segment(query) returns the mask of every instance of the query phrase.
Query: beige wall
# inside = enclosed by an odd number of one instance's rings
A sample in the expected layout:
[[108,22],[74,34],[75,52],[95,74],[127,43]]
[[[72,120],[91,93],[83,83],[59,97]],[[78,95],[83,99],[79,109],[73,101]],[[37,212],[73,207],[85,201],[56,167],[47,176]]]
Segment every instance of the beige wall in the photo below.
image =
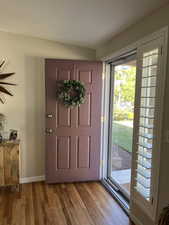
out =
[[[83,48],[73,47],[75,46],[64,45],[54,42],[33,38],[28,38],[23,36],[0,32],[0,49],[1,57],[9,59],[9,64],[6,71],[15,71],[16,75],[12,78],[10,80],[18,84],[18,86],[12,89],[15,97],[8,97],[5,105],[0,104],[0,112],[5,114],[7,116],[8,124],[8,128],[15,128],[19,130],[21,141],[22,174],[22,177],[28,177],[44,175],[44,151],[45,141],[44,137],[45,111],[45,103],[44,58],[50,57],[55,58],[78,59],[95,59],[95,51]],[[162,9],[133,26],[128,29],[97,49],[97,58],[99,59],[112,53],[165,26],[169,24],[169,6]],[[169,146],[167,143],[163,143],[161,170],[160,187],[160,193],[159,212],[161,207],[169,203],[169,177],[168,173],[169,169]],[[169,67],[169,62],[167,68],[167,76],[165,100],[164,125],[163,130],[169,129],[169,106],[168,102],[169,96],[169,79],[168,75]]]
[[[154,32],[164,27],[165,26],[169,26],[169,4],[168,6],[159,10],[150,16],[146,18],[140,22],[132,26],[128,29],[115,37],[110,41],[103,45],[98,48],[96,52],[98,59],[109,55],[116,51],[117,51],[137,41],[145,36]],[[169,73],[169,58],[168,56],[167,65],[167,78],[165,90],[165,96],[163,128],[163,143],[161,159],[160,183],[159,203],[158,208],[158,213],[161,212],[162,207],[169,204],[169,144],[165,140],[165,135],[166,130],[169,130]],[[142,216],[142,222],[145,221],[144,225],[148,220],[144,214],[140,214],[136,207],[135,209],[135,214],[138,214],[138,217]],[[149,221],[147,224],[148,225],[154,224]]]
[[28,38],[23,36],[0,32],[0,51],[1,59],[4,58],[8,59],[9,64],[5,71],[17,73],[10,80],[19,85],[10,89],[14,92],[14,97],[7,97],[7,101],[4,105],[0,104],[0,113],[4,113],[6,115],[8,124],[7,123],[8,128],[14,128],[19,130],[21,142],[21,147],[22,177],[31,177],[44,175],[44,159],[45,157],[44,152],[45,140],[44,136],[45,118],[45,92],[44,69],[44,58],[48,57],[68,59],[95,59],[95,51],[93,50],[66,45],[63,45],[55,42],[47,41],[35,38]]
[[130,27],[126,30],[124,32],[120,33],[108,42],[97,48],[96,55],[97,53],[97,58],[101,58],[110,54],[132,43],[133,43],[147,35],[154,32],[163,27],[169,25],[169,3],[167,6],[157,11],[150,16],[145,18],[138,23]]

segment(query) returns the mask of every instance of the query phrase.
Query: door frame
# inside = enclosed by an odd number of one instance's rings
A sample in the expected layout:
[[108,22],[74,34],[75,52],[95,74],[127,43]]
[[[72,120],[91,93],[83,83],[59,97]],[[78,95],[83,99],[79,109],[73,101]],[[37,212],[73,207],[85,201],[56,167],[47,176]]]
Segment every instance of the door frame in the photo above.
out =
[[[109,119],[109,108],[110,102],[109,100],[110,94],[111,72],[110,74],[111,67],[110,62],[115,60],[124,55],[133,51],[137,51],[138,47],[144,43],[147,42],[154,40],[158,38],[163,35],[165,41],[164,44],[164,48],[167,49],[168,43],[168,26],[166,26],[159,30],[146,36],[135,42],[101,59],[103,62],[103,70],[102,97],[102,113],[101,122],[102,120],[101,127],[101,169],[100,174],[101,182],[103,183],[119,202],[120,205],[126,208],[124,208],[126,212],[130,214],[129,208],[125,206],[127,205],[120,198],[112,189],[107,180],[108,173],[107,172],[108,149],[109,143],[108,138],[109,122],[108,117]],[[167,55],[167,51],[164,51],[164,55],[162,64],[163,66],[163,71],[165,75],[166,73]],[[137,220],[138,219],[133,217],[135,216],[130,215],[135,222],[139,224],[141,224],[141,222]],[[163,88],[163,98],[164,96],[164,89],[166,88]],[[162,114],[164,114],[164,109],[162,109]],[[133,168],[133,159],[132,161],[132,168]],[[133,173],[133,169],[132,169],[132,173]],[[159,187],[159,182],[158,185]],[[130,206],[131,208],[131,203]]]
[[[46,128],[52,128],[53,130],[53,135],[46,136],[46,143],[47,145],[48,140],[47,139],[51,138],[50,142],[54,142],[53,147],[52,153],[54,154],[54,160],[51,158],[52,154],[47,154],[48,147],[46,146],[46,182],[49,183],[75,182],[95,180],[100,180],[100,152],[101,128],[100,130],[101,124],[100,120],[101,114],[101,95],[100,91],[102,88],[101,76],[102,72],[102,61],[76,60],[59,59],[45,58],[45,64],[46,106]],[[50,90],[52,85],[57,86],[53,80],[63,80],[58,72],[59,76],[56,76],[56,67],[58,71],[68,71],[68,78],[66,77],[65,79],[73,79],[80,80],[80,71],[85,72],[89,72],[89,77],[91,77],[89,81],[84,80],[86,88],[86,95],[92,93],[93,105],[91,105],[91,112],[88,116],[90,117],[90,124],[80,126],[78,121],[75,118],[77,113],[79,113],[77,108],[74,112],[73,108],[71,114],[72,117],[69,120],[74,117],[71,122],[71,127],[69,124],[63,125],[59,125],[57,115],[58,111],[59,103],[52,109],[53,100],[55,96],[54,95],[53,91]],[[56,142],[56,137],[59,138],[68,137],[68,153],[68,160],[69,162],[66,168],[62,167],[59,168],[55,153],[58,148],[59,141]],[[83,138],[88,136],[88,147],[89,151],[88,158],[88,166],[79,166],[77,160],[72,161],[73,163],[70,167],[70,159],[75,157],[72,157],[73,152],[78,158],[80,155],[79,149],[81,145],[85,146],[80,143],[80,136]],[[52,116],[48,117],[47,115],[53,113],[53,117],[55,124],[54,128],[51,120]],[[65,127],[69,129],[68,133],[63,130]],[[70,137],[73,137],[75,139],[71,142],[69,141]],[[83,133],[79,133],[82,126],[83,128]],[[54,174],[51,170],[54,168],[56,172]],[[97,112],[97,116],[95,116],[94,108]],[[100,99],[99,104],[97,103],[96,99]],[[70,152],[70,148],[75,150]],[[67,178],[64,177],[67,172]],[[86,74],[82,74],[84,78]],[[72,136],[71,130],[73,130],[73,134]],[[55,136],[55,142],[53,137]],[[47,166],[49,162],[50,166]],[[70,169],[67,171],[64,169]],[[81,173],[84,176],[80,176]],[[60,135],[59,128],[61,132]],[[90,107],[90,101],[89,104]]]
[[[109,125],[108,132],[108,161],[107,176],[110,181],[111,181],[113,186],[115,185],[115,187],[114,188],[120,191],[128,201],[130,200],[128,195],[126,191],[121,188],[121,186],[112,179],[110,173],[112,164],[111,161],[112,160],[111,153],[112,147],[113,149],[112,142],[112,127],[113,117],[112,119],[114,100],[113,102],[114,90],[114,85],[115,71],[115,67],[124,63],[126,63],[133,60],[137,60],[137,55],[136,51],[132,51],[129,55],[124,57],[124,59],[120,60],[117,61],[119,62],[115,62],[111,63],[110,68],[111,69],[110,74],[110,87],[109,104],[109,116],[108,121]],[[136,88],[136,82],[135,84],[135,90]],[[134,118],[133,121],[134,123]]]

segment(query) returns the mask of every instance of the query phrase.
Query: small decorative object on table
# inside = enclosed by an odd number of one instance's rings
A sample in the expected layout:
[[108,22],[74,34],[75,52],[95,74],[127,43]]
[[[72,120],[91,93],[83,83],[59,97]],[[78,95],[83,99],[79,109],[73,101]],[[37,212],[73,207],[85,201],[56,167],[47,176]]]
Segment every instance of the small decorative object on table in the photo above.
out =
[[3,139],[1,132],[0,135],[0,143],[2,143]]
[[4,134],[6,120],[5,115],[0,113],[0,143],[2,143],[3,139],[3,132]]
[[0,113],[0,131],[1,131],[5,130],[5,126],[6,120],[5,115]]
[[17,138],[17,130],[10,130],[10,135],[9,140],[16,140]]

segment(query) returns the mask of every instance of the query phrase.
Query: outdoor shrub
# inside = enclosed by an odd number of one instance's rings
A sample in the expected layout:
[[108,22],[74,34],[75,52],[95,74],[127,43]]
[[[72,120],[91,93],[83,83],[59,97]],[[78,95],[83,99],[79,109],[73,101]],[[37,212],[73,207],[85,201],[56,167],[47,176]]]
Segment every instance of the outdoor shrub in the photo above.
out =
[[115,118],[113,119],[117,121],[126,120],[133,120],[133,112],[129,111],[125,109],[123,109],[117,108],[119,109],[115,109],[113,117]]
[[133,120],[134,118],[134,113],[132,112],[128,112],[128,117],[127,115],[128,119],[129,120]]

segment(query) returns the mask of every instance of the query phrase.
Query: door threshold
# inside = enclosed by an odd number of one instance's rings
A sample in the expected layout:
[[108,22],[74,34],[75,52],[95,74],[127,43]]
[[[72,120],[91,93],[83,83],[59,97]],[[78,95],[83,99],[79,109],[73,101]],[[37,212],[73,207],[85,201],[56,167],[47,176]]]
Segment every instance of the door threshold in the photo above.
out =
[[119,204],[127,215],[129,216],[130,209],[129,204],[129,202],[120,194],[111,186],[108,180],[104,179],[102,180],[101,181],[101,182],[103,185],[115,199]]
[[129,202],[130,196],[125,190],[125,189],[121,187],[119,183],[117,183],[117,181],[112,179],[112,178],[109,177],[106,179],[107,181],[110,185],[110,187],[111,185],[113,189],[116,189],[114,190],[118,192],[119,191],[120,191],[122,196],[123,198],[124,196],[124,199],[128,202]]

